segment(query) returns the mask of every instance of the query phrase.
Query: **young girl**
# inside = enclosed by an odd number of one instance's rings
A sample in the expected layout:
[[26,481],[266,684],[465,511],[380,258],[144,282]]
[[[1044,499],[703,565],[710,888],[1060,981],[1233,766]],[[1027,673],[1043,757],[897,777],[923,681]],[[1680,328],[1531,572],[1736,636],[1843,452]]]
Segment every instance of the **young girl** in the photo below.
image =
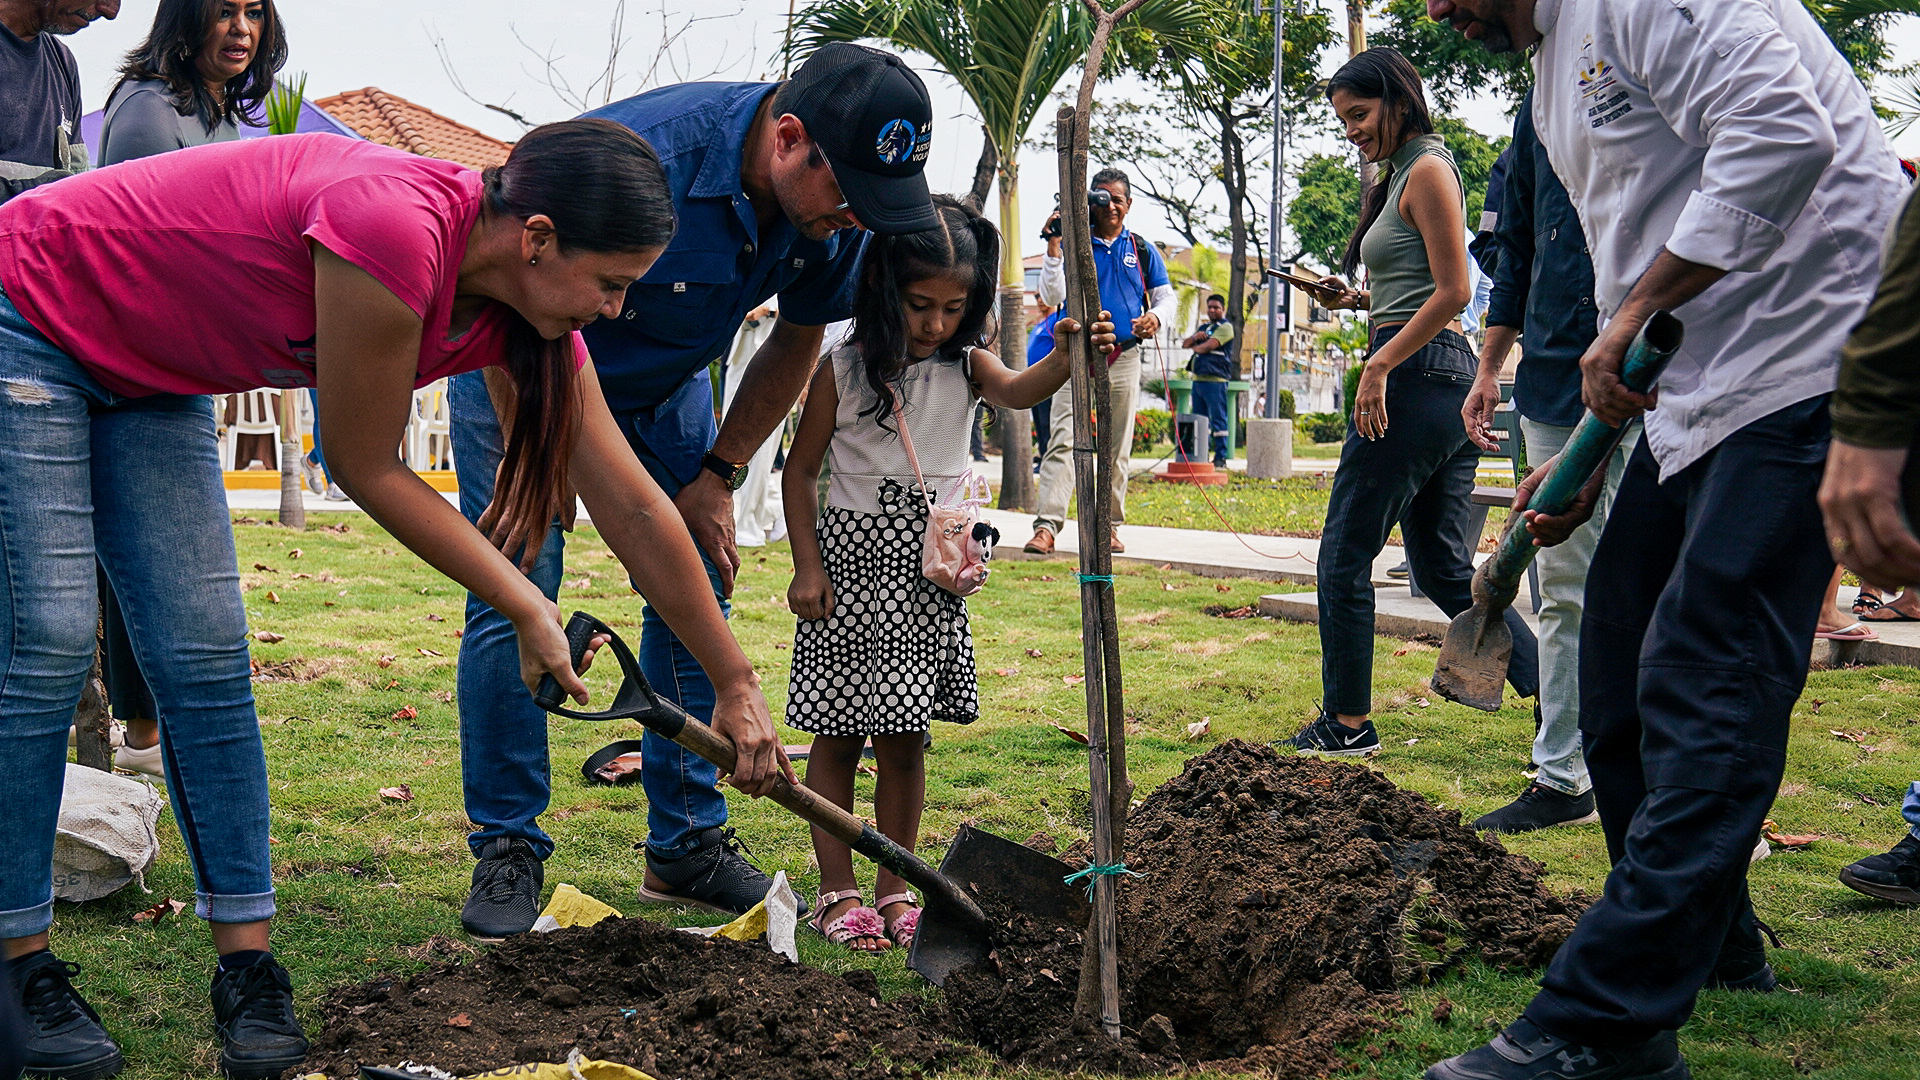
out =
[[[980,400],[1002,408],[1028,408],[1047,399],[1070,375],[1063,348],[1016,374],[983,348],[997,295],[999,238],[994,226],[952,198],[935,197],[939,229],[869,241],[851,337],[816,371],[784,473],[783,488],[796,569],[788,599],[798,623],[785,722],[814,735],[805,783],[844,809],[853,806],[854,776],[865,742],[872,737],[878,768],[875,802],[879,829],[910,851],[915,846],[924,799],[923,736],[934,718],[966,724],[978,717],[974,663],[964,601],[921,577],[921,550],[927,507],[901,437],[901,416],[935,502],[951,491],[967,465],[971,419]],[[880,869],[874,909],[861,902],[849,848],[816,829],[813,835],[822,888],[811,923],[832,941],[866,952],[910,944],[918,918],[917,900],[898,876]],[[816,485],[823,457],[832,454],[828,506],[815,522]],[[1101,352],[1113,346],[1110,324],[1096,323],[1093,344]],[[1079,324],[1063,318],[1055,334],[1078,333]]]
[[[1404,56],[1391,48],[1372,48],[1353,58],[1328,81],[1328,99],[1362,157],[1380,165],[1380,179],[1366,194],[1360,221],[1349,242],[1342,267],[1349,275],[1364,263],[1372,290],[1359,291],[1335,276],[1323,279],[1325,306],[1371,310],[1371,347],[1353,400],[1353,418],[1333,484],[1317,570],[1324,701],[1318,716],[1283,744],[1303,753],[1345,756],[1376,753],[1381,743],[1370,720],[1375,604],[1370,570],[1396,523],[1401,525],[1413,579],[1449,617],[1468,609],[1476,537],[1469,536],[1470,500],[1479,453],[1462,426],[1461,411],[1478,364],[1465,337],[1450,328],[1473,295],[1465,242],[1463,189],[1455,162],[1431,122],[1418,72]],[[1522,618],[1510,609],[1506,619],[1515,643],[1508,678],[1521,696],[1536,695],[1538,645]]]

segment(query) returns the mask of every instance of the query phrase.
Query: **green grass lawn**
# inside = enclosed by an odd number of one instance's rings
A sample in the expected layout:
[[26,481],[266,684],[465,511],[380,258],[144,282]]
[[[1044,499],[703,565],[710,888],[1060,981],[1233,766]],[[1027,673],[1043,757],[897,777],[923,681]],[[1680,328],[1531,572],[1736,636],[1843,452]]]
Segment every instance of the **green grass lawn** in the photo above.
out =
[[[256,685],[272,780],[279,952],[295,976],[304,1017],[327,989],[385,972],[416,970],[462,949],[457,916],[473,863],[466,850],[453,674],[464,595],[360,516],[316,515],[317,524],[351,523],[347,534],[245,525],[236,528],[252,626],[286,638],[253,650],[268,677]],[[1890,909],[1842,888],[1834,875],[1846,862],[1888,848],[1905,831],[1896,811],[1907,782],[1920,773],[1920,672],[1891,668],[1816,673],[1798,709],[1786,783],[1774,814],[1786,832],[1824,834],[1809,850],[1776,855],[1753,870],[1755,905],[1787,942],[1772,958],[1785,987],[1772,997],[1707,993],[1681,1041],[1702,1080],[1814,1077],[1912,1079],[1920,1069],[1920,911]],[[981,679],[982,720],[936,730],[922,848],[932,857],[963,821],[1019,838],[1041,829],[1067,842],[1084,835],[1076,807],[1087,786],[1085,751],[1051,726],[1082,724],[1076,608],[1072,570],[1063,562],[1011,562],[971,606]],[[1267,741],[1305,722],[1317,698],[1318,641],[1311,626],[1207,617],[1202,607],[1248,605],[1274,584],[1210,580],[1122,567],[1115,570],[1124,646],[1133,774],[1144,793],[1176,773],[1185,758],[1227,736]],[[206,927],[190,918],[135,924],[132,914],[166,896],[191,901],[193,885],[171,818],[162,818],[163,854],[147,885],[86,906],[59,905],[54,948],[87,969],[81,982],[126,1050],[133,1080],[215,1075],[206,990],[212,955]],[[1522,788],[1531,714],[1516,701],[1491,716],[1433,699],[1421,686],[1435,659],[1430,647],[1381,637],[1376,653],[1377,718],[1387,749],[1373,764],[1400,784],[1471,817],[1501,805]],[[550,723],[555,791],[544,825],[558,840],[546,885],[569,882],[627,912],[667,917],[632,903],[647,828],[639,788],[587,787],[577,772],[582,758],[611,739],[638,736],[636,724]],[[1408,993],[1398,1028],[1351,1052],[1354,1076],[1411,1077],[1430,1059],[1471,1047],[1525,1005],[1533,979],[1478,969]],[[783,604],[791,564],[784,546],[745,552],[733,623],[779,715],[794,621]],[[584,529],[568,550],[562,609],[587,608],[624,631],[638,628],[639,604],[598,536]],[[816,885],[805,825],[772,805],[734,797],[734,821],[765,868],[786,868],[809,894]],[[1555,888],[1598,890],[1607,861],[1597,825],[1513,839],[1509,847],[1547,863]],[[923,991],[898,952],[861,959],[803,933],[802,959],[827,970],[873,967],[889,995]],[[1198,744],[1184,740],[1185,724],[1210,717],[1212,734]],[[409,784],[412,802],[382,801],[379,788]],[[1450,1026],[1429,1019],[1442,995],[1455,1003]],[[869,815],[872,779],[861,778],[860,796]]]

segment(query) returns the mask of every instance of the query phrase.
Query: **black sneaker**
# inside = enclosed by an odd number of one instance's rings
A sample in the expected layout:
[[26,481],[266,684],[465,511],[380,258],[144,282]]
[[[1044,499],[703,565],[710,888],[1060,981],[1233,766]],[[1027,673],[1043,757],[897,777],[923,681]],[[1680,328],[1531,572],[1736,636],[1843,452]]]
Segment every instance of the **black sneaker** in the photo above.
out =
[[1839,875],[1840,881],[1850,888],[1867,895],[1903,904],[1920,904],[1920,838],[1910,834],[1888,852],[1860,860],[1844,868]]
[[1592,790],[1577,796],[1572,796],[1535,782],[1512,802],[1475,820],[1471,825],[1474,830],[1507,834],[1531,831],[1557,826],[1589,824],[1599,820]]
[[1783,947],[1779,937],[1769,926],[1756,917],[1749,915],[1747,928],[1728,936],[1708,980],[1706,988],[1739,992],[1772,993],[1778,986],[1777,976],[1767,959],[1766,948],[1769,940],[1775,949]]
[[[697,834],[697,847],[676,859],[662,859],[649,848],[646,855],[646,868],[664,883],[670,891],[651,890],[643,880],[637,892],[641,901],[695,906],[737,917],[764,899],[774,881],[747,861],[740,851],[745,847],[732,828],[714,827]],[[799,913],[803,918],[810,909],[805,900],[799,900]]]
[[1323,712],[1317,719],[1305,727],[1296,736],[1272,744],[1277,749],[1291,748],[1299,753],[1332,756],[1353,756],[1374,754],[1380,750],[1380,742],[1370,718],[1357,730],[1342,723],[1331,713]]
[[1424,1080],[1631,1080],[1689,1080],[1691,1073],[1678,1051],[1675,1032],[1663,1032],[1639,1046],[1615,1049],[1579,1046],[1546,1033],[1524,1017],[1510,1025],[1487,1044],[1465,1054],[1436,1063],[1423,1074]]
[[530,931],[539,914],[539,898],[543,887],[544,867],[526,840],[497,837],[487,843],[473,872],[469,896],[462,908],[461,921],[464,930],[475,939],[490,942]]
[[269,954],[248,967],[231,970],[216,970],[212,980],[211,994],[217,1034],[222,1042],[220,1063],[223,1074],[238,1080],[267,1080],[301,1063],[308,1056],[308,1043],[294,1013],[289,973]]
[[59,1077],[68,1080],[95,1080],[117,1074],[124,1066],[123,1053],[103,1029],[97,1013],[72,985],[71,979],[81,973],[79,965],[59,960],[52,952],[43,950],[11,967],[12,983],[7,992],[15,993],[25,1014],[27,1032],[22,1054],[26,1077]]

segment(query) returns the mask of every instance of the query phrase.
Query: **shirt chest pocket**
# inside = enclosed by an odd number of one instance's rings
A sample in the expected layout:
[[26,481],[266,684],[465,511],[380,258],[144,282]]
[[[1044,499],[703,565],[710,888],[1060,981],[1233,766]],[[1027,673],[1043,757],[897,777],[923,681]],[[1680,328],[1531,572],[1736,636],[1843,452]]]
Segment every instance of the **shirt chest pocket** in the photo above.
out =
[[685,252],[662,258],[642,281],[630,286],[620,319],[649,336],[672,344],[691,346],[732,329],[731,323],[723,328],[737,301],[731,252]]

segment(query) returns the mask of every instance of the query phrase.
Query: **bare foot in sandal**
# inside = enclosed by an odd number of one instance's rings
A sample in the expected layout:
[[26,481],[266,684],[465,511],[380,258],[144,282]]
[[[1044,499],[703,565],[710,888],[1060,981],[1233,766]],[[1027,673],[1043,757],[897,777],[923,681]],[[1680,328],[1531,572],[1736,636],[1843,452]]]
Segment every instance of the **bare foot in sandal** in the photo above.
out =
[[886,936],[896,946],[902,948],[911,947],[921,910],[916,896],[909,891],[881,897],[875,905],[883,919]]
[[815,905],[816,913],[808,923],[831,942],[859,952],[878,952],[893,948],[886,924],[874,909],[863,906],[861,894],[856,890],[820,893]]

